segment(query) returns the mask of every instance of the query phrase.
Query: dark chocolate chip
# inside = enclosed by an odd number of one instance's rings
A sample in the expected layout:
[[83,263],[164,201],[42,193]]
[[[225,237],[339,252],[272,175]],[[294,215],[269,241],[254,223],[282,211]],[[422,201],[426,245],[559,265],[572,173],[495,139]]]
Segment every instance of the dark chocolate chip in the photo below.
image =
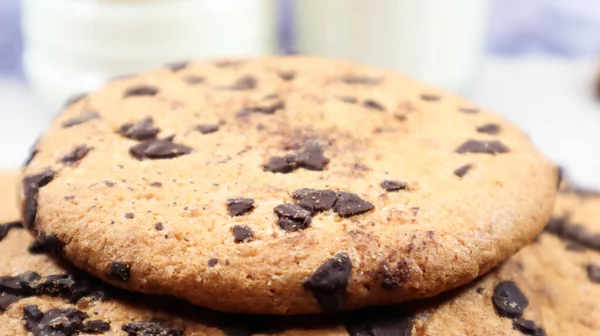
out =
[[157,95],[159,91],[157,87],[145,85],[139,85],[141,86],[137,86],[127,89],[123,95],[124,98],[130,97],[149,96],[153,96]]
[[300,206],[308,210],[313,213],[325,211],[329,210],[333,208],[337,200],[337,193],[333,191],[327,190],[320,190],[307,188],[303,188],[298,190],[293,193],[293,197]]
[[219,125],[217,124],[203,124],[195,126],[195,129],[202,134],[208,134],[216,132],[219,130]]
[[423,94],[420,96],[423,101],[433,102],[441,100],[440,99],[440,97],[434,94]]
[[284,231],[289,232],[294,232],[305,229],[310,225],[311,221],[312,212],[298,205],[292,204],[282,204],[275,207],[274,211],[278,216],[278,224]]
[[257,80],[254,77],[250,76],[243,76],[235,81],[231,86],[227,87],[227,89],[234,90],[250,90],[256,88],[257,84]]
[[177,72],[184,69],[188,66],[189,62],[185,61],[181,61],[179,62],[169,63],[164,66],[170,69],[174,72]]
[[127,264],[122,262],[112,262],[110,265],[108,275],[109,278],[119,281],[128,281],[130,278],[130,265]]
[[334,211],[341,217],[349,217],[367,212],[374,209],[374,205],[360,198],[358,195],[346,192],[338,192],[338,199],[334,207]]
[[535,336],[547,336],[547,335],[546,331],[542,328],[538,328],[535,334]]
[[65,108],[74,104],[82,100],[87,97],[88,94],[86,93],[79,93],[71,96],[67,99],[63,105],[63,108]]
[[69,119],[63,122],[62,125],[63,128],[68,128],[85,123],[92,120],[101,118],[100,117],[100,116],[97,112],[89,110],[85,110],[81,115],[81,116]]
[[206,81],[205,77],[201,76],[193,75],[189,75],[184,78],[184,81],[189,84],[192,85],[203,83]]
[[493,154],[492,155],[503,153],[509,153],[509,148],[500,141],[488,141],[468,140],[467,142],[463,143],[460,147],[456,149],[456,153],[462,154],[467,153]]
[[164,228],[163,224],[160,222],[159,222],[155,224],[155,229],[159,231],[163,230]]
[[1,224],[0,225],[0,241],[2,241],[8,234],[8,232],[14,228],[23,228],[22,223],[18,222],[11,222],[13,223]]
[[404,259],[392,266],[386,262],[382,262],[379,269],[376,274],[376,277],[382,288],[387,289],[393,289],[398,287],[403,284],[410,279],[411,274],[411,270],[410,265],[408,259]]
[[250,198],[231,198],[226,201],[228,208],[229,215],[233,217],[238,216],[244,215],[249,212],[254,208],[254,200]]
[[386,110],[384,106],[380,103],[374,100],[368,99],[363,102],[363,107],[375,110],[384,111]]
[[390,180],[385,180],[380,184],[383,189],[389,192],[404,190],[408,189],[408,183],[400,181]]
[[278,73],[279,77],[285,81],[290,81],[294,79],[296,75],[296,73],[292,71],[283,71]]
[[562,232],[563,228],[567,223],[568,218],[564,217],[552,217],[547,224],[544,230],[551,233],[558,235],[561,231]]
[[473,168],[473,165],[471,164],[467,164],[458,168],[453,172],[457,177],[462,178]]
[[261,106],[257,106],[250,109],[251,111],[252,112],[264,114],[273,114],[278,110],[284,109],[285,108],[285,104],[281,101],[277,101],[272,104]]
[[87,314],[74,308],[60,309],[55,308],[46,311],[40,319],[36,321],[33,319],[25,319],[25,326],[27,330],[31,332],[36,336],[70,336],[79,334],[83,329],[83,322],[88,316]]
[[274,157],[270,158],[268,163],[264,166],[264,170],[275,173],[282,173],[284,174],[289,173],[297,169],[298,165],[297,157],[294,155],[288,155],[284,157]]
[[234,243],[247,242],[252,241],[254,237],[254,234],[252,230],[248,226],[244,225],[235,225],[232,230],[234,238]]
[[498,124],[494,124],[490,123],[491,124],[486,124],[477,128],[477,132],[486,134],[495,135],[499,134],[500,130],[500,126]]
[[80,145],[75,147],[72,151],[61,158],[60,162],[63,163],[75,163],[79,161],[85,157],[93,148],[85,145]]
[[110,323],[105,321],[99,320],[90,320],[85,323],[82,330],[84,333],[95,334],[102,334],[107,332],[110,331]]
[[352,104],[356,104],[358,102],[357,98],[348,96],[338,96],[337,98],[341,101],[345,103]]
[[47,252],[60,255],[62,252],[64,247],[64,243],[60,240],[56,234],[48,234],[41,232],[38,238],[38,242],[42,249]]
[[31,254],[43,254],[47,253],[47,252],[44,246],[38,242],[36,241],[35,241],[31,243],[28,248],[28,252]]
[[33,225],[37,214],[38,200],[39,189],[45,186],[52,181],[55,175],[54,171],[50,169],[47,169],[38,174],[25,177],[23,181],[23,188],[25,199],[23,209],[23,217],[24,221],[23,224],[26,229],[33,229]]
[[352,269],[352,263],[346,252],[340,252],[335,255],[324,263],[310,276],[304,280],[303,284],[304,288],[312,292],[322,309],[326,312],[331,312],[338,311],[342,309],[346,300],[348,283]]
[[128,334],[128,336],[184,336],[184,330],[179,328],[171,328],[164,325],[158,322],[132,322],[122,326],[122,330]]
[[527,298],[513,281],[503,281],[496,286],[492,297],[492,301],[497,312],[501,316],[511,318],[517,318],[522,317],[524,311],[527,307],[529,303]]
[[135,123],[128,123],[123,125],[119,128],[118,133],[123,136],[130,139],[142,141],[146,140],[155,139],[160,130],[154,126],[153,119],[150,117],[145,117],[145,118]]
[[304,152],[298,153],[297,158],[298,162],[298,166],[310,170],[316,171],[320,171],[324,170],[326,166],[329,162],[329,159],[324,156],[323,148],[315,145],[308,145]]
[[0,312],[6,311],[12,304],[20,300],[20,297],[18,296],[6,293],[1,293],[0,296]]
[[124,217],[127,219],[131,219],[135,218],[135,215],[132,213],[125,213]]
[[341,78],[341,81],[347,84],[356,85],[356,84],[369,85],[375,85],[380,83],[382,78],[353,75],[348,75]]
[[588,278],[591,282],[598,283],[600,283],[600,265],[589,263],[586,268],[588,277]]
[[43,317],[44,314],[39,310],[38,306],[32,305],[28,305],[23,308],[23,315],[25,319],[26,320],[30,320],[35,322],[39,322]]
[[382,308],[373,308],[365,309],[350,313],[346,325],[346,329],[351,336],[411,336],[414,325],[414,315],[410,312],[395,308],[393,309],[388,307]]
[[213,267],[218,264],[218,259],[214,258],[210,258],[212,259],[209,259],[208,264],[209,267]]
[[565,245],[565,249],[570,251],[577,252],[582,252],[586,250],[586,246],[576,242],[569,242]]
[[154,187],[155,187],[159,188],[163,186],[161,182],[159,182],[155,181],[155,182],[150,183],[149,186]]
[[130,148],[130,154],[139,160],[144,158],[153,159],[167,159],[174,158],[191,153],[193,149],[187,146],[174,143],[167,140],[148,140]]
[[534,321],[529,320],[522,318],[518,318],[514,320],[513,321],[513,328],[521,332],[526,335],[536,335],[536,333],[538,329]]
[[483,294],[485,290],[483,287],[478,287],[476,290],[477,293],[479,294]]
[[476,114],[480,112],[480,110],[476,108],[460,108],[459,111],[466,114]]

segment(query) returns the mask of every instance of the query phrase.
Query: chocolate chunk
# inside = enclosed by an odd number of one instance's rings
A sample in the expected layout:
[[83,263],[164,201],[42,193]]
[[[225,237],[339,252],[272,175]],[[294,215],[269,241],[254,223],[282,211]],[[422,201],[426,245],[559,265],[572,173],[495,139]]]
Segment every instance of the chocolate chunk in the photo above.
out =
[[300,206],[308,210],[312,213],[325,211],[329,210],[333,208],[337,200],[337,193],[333,191],[327,190],[320,190],[307,188],[303,188],[298,190],[293,193],[293,197]]
[[466,114],[476,114],[480,112],[480,110],[476,108],[459,108],[459,111]]
[[163,224],[161,222],[157,222],[155,225],[155,229],[159,231],[162,231],[164,228]]
[[82,114],[81,116],[69,119],[63,122],[62,125],[63,128],[69,128],[74,126],[79,125],[92,120],[101,118],[100,117],[100,116],[97,112],[89,110],[85,110]]
[[408,189],[408,183],[400,181],[390,180],[385,180],[380,184],[383,189],[389,192],[404,190]]
[[1,241],[7,236],[9,231],[14,228],[22,228],[22,224],[19,222],[11,222],[13,223],[1,224],[0,225],[0,241]]
[[497,124],[493,124],[489,123],[491,124],[486,124],[477,128],[477,132],[486,134],[495,135],[499,134],[500,130],[500,126]]
[[139,85],[141,86],[137,86],[127,89],[125,92],[123,96],[125,98],[129,97],[150,96],[155,96],[159,91],[157,87],[145,85]]
[[188,84],[193,85],[203,83],[206,81],[205,77],[201,76],[194,75],[191,75],[184,77],[184,81]]
[[63,109],[64,108],[68,107],[82,100],[88,96],[88,94],[86,93],[79,93],[71,96],[67,99],[63,105]]
[[87,314],[74,308],[60,309],[54,308],[56,309],[51,309],[44,313],[42,317],[37,321],[32,318],[30,319],[25,318],[25,326],[27,330],[31,332],[36,336],[70,336],[79,334],[83,329],[83,322],[88,316]]
[[15,276],[4,276],[0,277],[0,292],[4,292],[11,293],[15,295],[25,296],[29,296],[34,293],[32,288],[33,284],[42,279],[40,275],[34,272],[26,272]]
[[184,330],[179,328],[171,328],[164,325],[158,322],[132,322],[134,323],[129,323],[122,326],[122,331],[126,332],[130,336],[184,336]]
[[200,124],[202,125],[197,125],[195,129],[202,134],[208,134],[216,132],[219,130],[219,125],[217,124]]
[[458,168],[453,172],[457,177],[462,178],[473,168],[473,165],[471,164],[467,164]]
[[44,246],[38,242],[36,241],[35,241],[31,243],[28,248],[28,252],[31,254],[43,254],[47,253],[47,252]]
[[509,153],[509,148],[500,141],[487,141],[469,140],[456,149],[456,153],[462,154],[467,153],[493,154],[492,155],[503,153]]
[[124,218],[128,219],[132,219],[136,217],[135,216],[133,213],[125,213]]
[[600,265],[589,263],[586,268],[588,277],[588,278],[591,282],[598,283],[600,283]]
[[164,66],[170,69],[174,72],[177,72],[184,69],[188,66],[189,62],[187,61],[181,61],[179,62],[169,63]]
[[285,81],[290,81],[294,79],[296,75],[296,73],[292,71],[283,71],[278,73],[279,77]]
[[546,331],[542,328],[538,328],[535,334],[535,336],[547,336]]
[[0,312],[6,311],[12,304],[20,300],[20,297],[11,294],[5,293],[0,293]]
[[119,128],[118,133],[124,137],[135,140],[143,141],[146,140],[155,139],[160,130],[154,126],[153,120],[151,117],[147,117],[135,123],[128,123],[123,125]]
[[155,187],[159,188],[163,186],[161,182],[159,182],[155,181],[155,182],[150,183],[149,186],[154,187]]
[[517,318],[522,317],[524,311],[527,307],[529,303],[527,298],[513,281],[503,281],[496,286],[492,297],[492,301],[497,312],[501,316],[511,318]]
[[324,263],[310,276],[304,280],[303,284],[304,288],[312,292],[322,309],[326,312],[331,312],[338,311],[342,309],[346,300],[348,284],[352,269],[352,263],[346,252],[340,252],[335,255]]
[[341,81],[347,84],[356,85],[356,84],[369,85],[375,85],[380,83],[381,82],[381,78],[363,76],[353,75],[348,75],[341,78]]
[[254,200],[250,198],[231,198],[226,201],[228,208],[229,215],[233,217],[238,216],[244,215],[250,211],[254,208]]
[[278,224],[284,231],[289,232],[294,232],[305,229],[310,225],[311,221],[312,212],[298,205],[292,204],[282,204],[275,207],[274,211],[279,217]]
[[477,293],[479,294],[483,294],[485,290],[483,287],[478,287],[476,290]]
[[544,230],[548,232],[553,233],[558,235],[560,233],[567,222],[567,218],[565,217],[552,217],[549,221]]
[[380,103],[374,100],[373,100],[368,99],[363,102],[363,107],[367,108],[381,111],[385,111],[386,110],[384,106]]
[[109,271],[108,273],[108,277],[114,280],[121,281],[128,281],[130,278],[130,265],[126,264],[122,262],[112,262],[110,265]]
[[360,198],[358,195],[346,192],[338,192],[338,199],[334,207],[334,211],[341,217],[349,217],[361,214],[369,211],[374,209],[374,205]]
[[61,254],[63,250],[64,244],[58,237],[56,234],[47,234],[42,232],[38,238],[38,242],[40,246],[44,251],[55,254]]
[[39,310],[38,306],[32,305],[28,305],[23,308],[23,315],[25,319],[25,320],[29,320],[37,322],[41,320],[42,319],[44,314]]
[[297,157],[298,162],[298,166],[310,170],[316,171],[320,171],[324,170],[326,166],[329,162],[329,159],[324,156],[324,153],[321,147],[314,145],[308,145],[304,152],[299,153]]
[[184,145],[177,144],[167,140],[148,140],[130,148],[130,154],[139,160],[144,158],[153,159],[166,159],[175,158],[184,155],[190,154],[193,150],[193,149]]
[[521,332],[526,335],[536,335],[536,333],[538,329],[534,321],[529,320],[522,318],[518,318],[514,320],[513,321],[513,328],[520,331]]
[[358,101],[358,99],[354,97],[346,96],[338,96],[337,98],[341,101],[345,103],[352,104],[356,104]]
[[213,267],[218,264],[218,259],[214,258],[210,258],[212,259],[209,259],[208,264],[209,267]]
[[386,307],[384,308],[379,307],[373,308],[365,309],[350,313],[346,325],[346,329],[351,336],[411,336],[414,323],[414,315],[410,312],[395,308]]
[[101,334],[110,331],[110,323],[105,321],[99,320],[92,320],[86,322],[83,328],[83,332],[85,333],[94,334]]
[[577,252],[582,252],[586,250],[586,246],[576,242],[569,242],[565,245],[565,249],[570,251]]
[[278,101],[271,104],[249,108],[250,112],[265,114],[273,114],[278,110],[286,108],[285,107],[285,105],[283,101]]
[[23,224],[26,229],[33,229],[33,227],[37,213],[38,202],[38,196],[40,188],[44,187],[52,181],[55,175],[54,171],[50,169],[47,169],[38,174],[25,177],[23,181],[23,188],[25,199],[23,209],[23,217],[24,221]]
[[81,146],[77,146],[68,154],[67,154],[61,158],[60,162],[63,163],[75,163],[79,161],[85,157],[93,148],[85,145],[79,145]]
[[376,274],[376,277],[382,288],[387,289],[393,289],[398,287],[405,282],[410,279],[411,273],[410,265],[409,260],[405,258],[393,266],[390,265],[386,262],[382,262],[378,271]]
[[440,97],[434,94],[423,94],[420,96],[423,101],[433,102],[441,100],[440,99]]
[[296,155],[288,155],[284,157],[272,157],[269,161],[264,167],[264,170],[275,173],[281,173],[286,174],[291,172],[296,169],[297,169],[298,165],[298,161]]
[[244,243],[252,241],[254,237],[254,233],[253,232],[248,226],[244,225],[235,225],[232,230],[234,237],[235,244],[236,243],[244,242]]
[[227,87],[227,89],[232,90],[240,90],[238,91],[246,90],[250,90],[256,88],[257,84],[257,80],[254,77],[250,76],[243,76],[235,81],[231,86]]

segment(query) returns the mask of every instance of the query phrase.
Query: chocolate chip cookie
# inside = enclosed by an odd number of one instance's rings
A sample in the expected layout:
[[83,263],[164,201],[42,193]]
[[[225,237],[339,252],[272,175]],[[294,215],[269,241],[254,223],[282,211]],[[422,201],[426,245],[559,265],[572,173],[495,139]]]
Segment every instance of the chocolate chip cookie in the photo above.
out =
[[530,242],[541,230],[549,218],[556,193],[557,170],[516,127],[500,117],[465,100],[394,73],[339,61],[302,57],[273,57],[243,60],[191,62],[115,80],[99,90],[69,102],[35,146],[23,180],[23,224],[39,240],[52,238],[71,262],[113,285],[138,292],[174,295],[201,306],[229,312],[284,314],[331,312],[429,297],[465,284],[493,268]]
[[[40,336],[105,335],[146,336],[246,336],[260,334],[298,336],[361,336],[365,335],[382,336],[388,335],[415,336],[419,335],[470,336],[489,334],[505,336],[532,335],[545,335],[538,307],[529,299],[530,295],[515,264],[509,263],[467,286],[433,299],[388,307],[370,308],[335,315],[278,317],[259,315],[224,314],[193,306],[174,298],[142,295],[117,289],[74,268],[58,257],[62,252],[59,246],[47,241],[43,243],[36,242],[23,230],[16,215],[0,226],[0,298],[0,334],[13,336],[26,335]],[[5,214],[17,208],[13,204],[15,197],[5,189],[0,189],[0,211]],[[0,184],[15,186],[15,175],[0,174]]]
[[600,329],[600,304],[597,299],[600,295],[600,192],[572,189],[566,189],[559,194],[555,212],[544,232],[535,242],[514,257],[522,266],[524,275],[539,301],[549,335],[564,335],[581,336],[596,335]]

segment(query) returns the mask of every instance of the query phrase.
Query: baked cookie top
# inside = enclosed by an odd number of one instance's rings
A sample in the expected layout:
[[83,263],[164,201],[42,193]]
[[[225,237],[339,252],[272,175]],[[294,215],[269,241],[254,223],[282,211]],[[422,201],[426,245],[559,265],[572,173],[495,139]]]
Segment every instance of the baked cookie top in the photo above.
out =
[[469,282],[502,262],[531,241],[547,223],[555,197],[557,170],[515,126],[459,97],[428,87],[398,74],[341,61],[302,57],[272,57],[233,61],[205,61],[176,64],[144,74],[115,80],[96,92],[71,100],[40,139],[25,170],[23,212],[26,227],[40,240],[50,237],[63,245],[64,256],[79,267],[119,287],[146,293],[174,295],[208,308],[231,312],[291,314],[339,311],[433,296]]
[[600,329],[600,277],[600,193],[580,190],[566,189],[559,194],[554,215],[543,234],[534,243],[515,256],[515,260],[522,264],[523,272],[541,307],[549,335],[564,335],[581,336],[596,335]]

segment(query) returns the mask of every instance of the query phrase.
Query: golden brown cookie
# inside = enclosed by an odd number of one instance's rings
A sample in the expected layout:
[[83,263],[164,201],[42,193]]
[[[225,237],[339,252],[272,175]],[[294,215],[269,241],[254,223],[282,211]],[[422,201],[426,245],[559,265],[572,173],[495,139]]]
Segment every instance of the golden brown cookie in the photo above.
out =
[[534,291],[542,310],[549,335],[589,336],[598,334],[600,330],[600,253],[600,193],[567,188],[559,194],[554,215],[543,234],[534,243],[515,256],[515,260],[521,263],[525,277],[529,285]]
[[[526,333],[544,336],[539,308],[527,299],[530,295],[515,264],[509,263],[467,286],[432,299],[389,307],[371,308],[335,315],[281,317],[216,313],[175,299],[131,293],[109,286],[70,266],[48,253],[57,246],[37,243],[23,230],[14,225],[0,225],[7,229],[0,239],[0,335],[20,336],[31,335],[36,336],[111,335],[146,336],[239,336],[260,335],[303,336],[389,336],[478,336],[483,335],[516,336]],[[0,211],[8,212],[15,208],[10,201],[15,199],[4,189],[0,189]],[[16,181],[14,177],[0,174],[0,182],[9,185]],[[8,221],[15,222],[18,217],[11,217]]]
[[301,57],[276,57],[236,61],[192,62],[114,81],[96,92],[71,101],[42,136],[24,173],[24,225],[40,240],[51,239],[62,244],[65,257],[79,267],[119,287],[146,293],[174,295],[204,307],[231,312],[293,314],[345,310],[434,296],[467,283],[498,265],[531,241],[548,221],[554,200],[557,180],[556,169],[515,126],[459,97],[421,84],[400,75],[341,61]]

